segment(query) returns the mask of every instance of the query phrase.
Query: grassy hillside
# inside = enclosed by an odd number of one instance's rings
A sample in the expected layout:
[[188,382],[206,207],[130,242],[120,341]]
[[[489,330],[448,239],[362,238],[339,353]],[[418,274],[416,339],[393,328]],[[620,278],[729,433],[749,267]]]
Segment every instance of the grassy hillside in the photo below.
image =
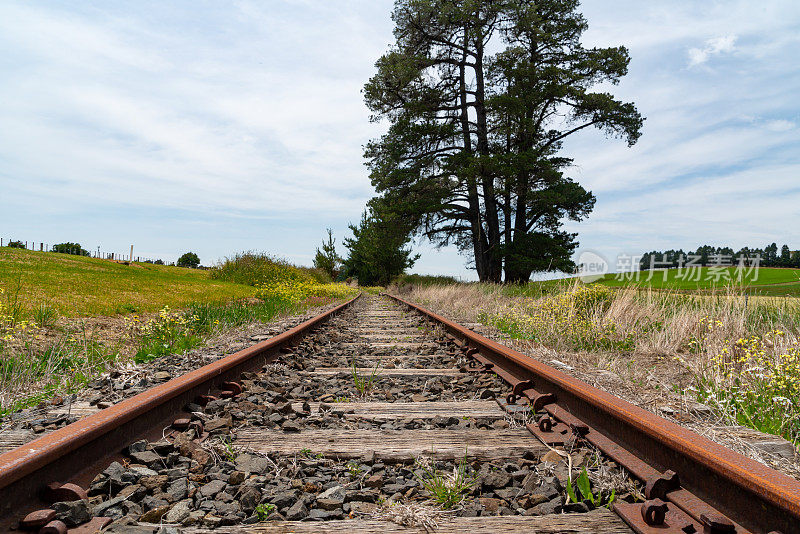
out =
[[225,281],[211,279],[208,271],[139,263],[126,265],[105,260],[54,253],[0,247],[0,286],[6,289],[5,297],[13,299],[17,294],[26,315],[43,304],[54,308],[63,316],[87,316],[158,310],[165,306],[180,307],[196,301],[209,302],[252,296],[256,288]]

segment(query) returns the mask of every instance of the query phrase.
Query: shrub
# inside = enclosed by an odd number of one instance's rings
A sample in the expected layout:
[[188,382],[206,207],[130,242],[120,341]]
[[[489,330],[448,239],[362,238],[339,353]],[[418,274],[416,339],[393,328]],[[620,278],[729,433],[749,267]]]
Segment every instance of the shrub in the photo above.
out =
[[25,244],[21,241],[9,241],[8,245],[7,245],[9,248],[13,248],[26,249],[26,248]]
[[79,243],[66,242],[58,244],[52,246],[52,252],[84,256],[90,256],[90,254],[87,250],[83,249]]
[[177,266],[182,267],[197,268],[200,264],[200,260],[196,253],[191,252],[187,252],[180,257],[177,262]]
[[323,284],[327,284],[333,282],[333,280],[329,274],[325,270],[318,268],[298,267],[298,269],[307,274],[312,278],[318,283]]
[[226,259],[221,263],[213,267],[211,271],[211,278],[247,285],[254,286],[281,280],[299,280],[308,281],[312,280],[311,275],[302,271],[284,260],[272,257],[264,253],[258,253],[250,251],[241,253]]
[[275,280],[259,285],[255,296],[264,300],[273,299],[290,304],[296,304],[314,297],[322,299],[318,304],[323,304],[327,300],[346,298],[357,292],[355,288],[340,283],[320,284],[311,280],[285,279],[287,280]]

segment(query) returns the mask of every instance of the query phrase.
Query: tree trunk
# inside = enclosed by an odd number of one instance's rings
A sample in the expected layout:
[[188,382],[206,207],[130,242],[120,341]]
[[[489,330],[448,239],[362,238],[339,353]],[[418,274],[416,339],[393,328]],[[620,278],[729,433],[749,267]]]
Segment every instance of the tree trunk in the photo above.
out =
[[[489,275],[486,260],[486,249],[488,248],[481,220],[480,201],[476,180],[471,174],[467,179],[469,218],[471,230],[471,237],[476,270],[480,281],[487,281]],[[469,124],[468,110],[469,106],[466,87],[466,50],[469,34],[468,27],[464,27],[464,45],[465,50],[462,54],[462,59],[459,68],[459,94],[461,111],[460,120],[465,154],[469,156],[473,155],[471,134]]]
[[[498,211],[496,195],[494,186],[493,177],[485,168],[482,159],[479,170],[483,192],[483,197],[486,216],[488,247],[486,251],[487,275],[488,281],[498,283],[502,281],[502,265],[501,240]],[[487,118],[485,103],[485,89],[483,61],[483,34],[479,32],[475,37],[476,50],[475,63],[475,73],[476,85],[475,104],[477,124],[477,152],[480,157],[489,156],[489,150]]]

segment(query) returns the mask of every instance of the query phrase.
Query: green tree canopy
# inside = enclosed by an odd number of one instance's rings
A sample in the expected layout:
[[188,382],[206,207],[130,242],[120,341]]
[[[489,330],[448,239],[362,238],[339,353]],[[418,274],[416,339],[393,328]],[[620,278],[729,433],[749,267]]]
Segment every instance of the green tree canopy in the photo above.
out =
[[89,256],[90,254],[87,250],[83,249],[79,243],[66,242],[58,244],[52,246],[52,252],[68,254],[85,256]]
[[569,270],[574,266],[570,258],[577,244],[576,235],[562,231],[564,220],[582,220],[592,211],[595,196],[563,174],[573,161],[560,155],[564,139],[591,126],[634,145],[639,137],[643,121],[633,104],[619,101],[608,92],[592,90],[595,86],[616,84],[627,72],[629,57],[625,47],[584,48],[579,39],[588,24],[578,11],[578,0],[396,0],[394,9],[395,45],[376,62],[377,72],[364,87],[365,100],[375,120],[388,119],[388,133],[368,144],[365,151],[373,184],[391,210],[438,246],[453,243],[473,258],[480,280],[500,282],[504,270],[506,281],[526,281],[534,270]]
[[327,229],[328,237],[327,242],[323,240],[322,247],[316,249],[316,253],[313,262],[314,267],[323,270],[329,275],[332,280],[336,280],[341,270],[342,264],[342,259],[336,251],[335,244],[331,229]]
[[177,262],[177,266],[182,267],[197,268],[200,264],[200,260],[197,254],[192,252],[187,252],[180,257]]
[[358,278],[360,285],[388,285],[393,278],[403,273],[415,263],[420,255],[414,255],[408,246],[411,239],[409,226],[378,202],[373,201],[363,213],[359,225],[348,225],[354,237],[344,239],[344,244],[350,253],[344,261],[344,272],[346,276]]

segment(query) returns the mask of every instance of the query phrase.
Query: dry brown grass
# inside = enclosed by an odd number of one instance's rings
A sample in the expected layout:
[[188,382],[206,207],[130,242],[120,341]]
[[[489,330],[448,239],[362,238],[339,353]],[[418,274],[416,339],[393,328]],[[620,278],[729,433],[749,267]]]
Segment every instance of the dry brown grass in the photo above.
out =
[[[788,345],[797,338],[800,315],[797,305],[787,303],[786,299],[748,298],[729,293],[712,296],[697,296],[661,291],[645,291],[633,289],[615,290],[607,306],[593,308],[587,318],[593,325],[614,324],[619,338],[633,337],[632,351],[582,350],[559,332],[557,324],[546,336],[539,337],[548,341],[529,344],[528,349],[556,351],[560,356],[584,367],[617,370],[621,362],[626,366],[631,358],[651,364],[678,358],[681,367],[690,372],[696,372],[709,366],[709,356],[716,356],[733,340],[776,329],[789,333],[783,340]],[[548,296],[538,298],[510,296],[504,286],[489,284],[461,284],[455,285],[419,287],[404,286],[400,291],[413,301],[440,311],[461,322],[488,324],[487,319],[514,310],[525,311]],[[496,328],[488,328],[497,335],[502,335]],[[576,281],[568,290],[581,286]]]
[[[580,288],[578,281],[571,286],[556,287],[542,295],[526,295],[524,291],[499,285],[475,284],[390,288],[400,292],[407,298],[462,323],[466,323],[481,333],[653,412],[672,415],[677,422],[696,428],[709,428],[742,423],[735,412],[726,412],[712,402],[713,410],[698,402],[697,386],[703,381],[721,389],[729,385],[720,368],[719,359],[740,339],[780,331],[782,335],[770,340],[767,356],[776,359],[787,353],[800,336],[800,306],[786,298],[744,297],[732,291],[716,295],[705,295],[624,289],[614,290],[610,296],[575,319],[580,328],[567,332],[563,322],[531,321],[526,323],[525,317],[535,314],[544,301],[566,302],[558,296]],[[746,443],[740,442],[734,448],[758,460],[797,476],[800,471],[778,458],[767,458]],[[582,338],[580,333],[602,331],[603,325],[613,325],[612,333],[599,340]],[[729,446],[736,438],[708,431],[708,437]],[[517,331],[507,326],[518,320],[521,326]],[[800,398],[793,398],[796,407],[800,408]],[[781,432],[788,437],[794,434]]]

